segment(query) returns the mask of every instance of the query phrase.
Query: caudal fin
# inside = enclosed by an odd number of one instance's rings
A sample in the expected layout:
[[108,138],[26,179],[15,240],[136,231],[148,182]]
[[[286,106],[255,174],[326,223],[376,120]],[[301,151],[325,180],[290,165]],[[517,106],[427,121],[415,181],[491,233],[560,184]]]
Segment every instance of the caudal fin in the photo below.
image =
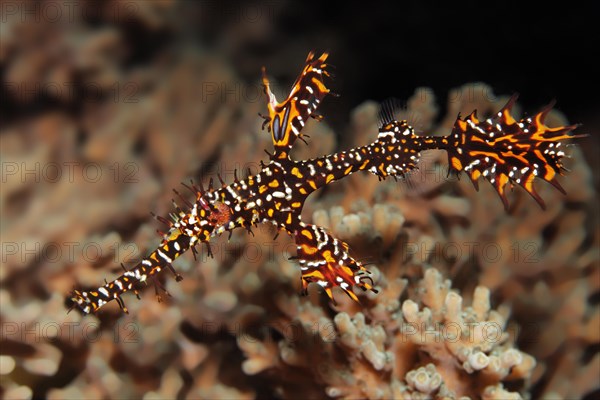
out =
[[482,121],[478,119],[475,111],[463,119],[459,117],[456,121],[451,134],[443,139],[443,148],[447,150],[450,167],[458,172],[465,171],[477,189],[479,180],[482,176],[492,184],[502,200],[506,209],[509,209],[505,191],[507,184],[516,184],[523,187],[544,209],[545,204],[534,188],[533,181],[537,177],[550,183],[564,194],[563,189],[555,178],[565,170],[562,163],[564,142],[584,135],[569,135],[578,125],[562,126],[551,128],[545,125],[545,119],[554,104],[552,103],[534,116],[516,121],[511,114],[511,109],[516,101],[518,95],[513,95],[506,105],[492,118]]

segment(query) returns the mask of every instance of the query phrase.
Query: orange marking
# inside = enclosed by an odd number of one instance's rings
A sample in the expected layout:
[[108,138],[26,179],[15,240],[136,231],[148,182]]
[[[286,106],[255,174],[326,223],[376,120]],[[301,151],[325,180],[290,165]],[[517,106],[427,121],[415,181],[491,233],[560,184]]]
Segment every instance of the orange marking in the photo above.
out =
[[335,263],[336,261],[332,256],[330,250],[327,250],[323,252],[323,258],[329,263]]
[[334,180],[335,178],[333,174],[329,174],[326,178],[326,184],[327,184]]
[[320,270],[313,270],[312,271],[305,273],[303,273],[303,278],[314,277],[318,278],[319,279],[324,279],[324,277]]
[[493,158],[500,164],[504,164],[505,162],[500,156],[492,152],[480,151],[472,151],[468,153],[472,156],[474,156],[481,155],[491,157],[489,158]]
[[312,232],[309,230],[305,229],[301,231],[302,234],[309,239],[312,240],[313,238]]
[[315,182],[313,180],[309,180],[308,182],[311,187],[315,190],[317,189]]
[[318,249],[315,247],[310,246],[302,244],[301,246],[304,253],[305,254],[311,255],[316,253]]
[[546,172],[544,176],[544,179],[548,181],[552,180],[556,174],[556,173],[552,167],[548,165],[545,165]]
[[314,77],[311,80],[314,85],[316,86],[318,91],[322,93],[327,93],[329,92],[329,88],[328,90],[323,83]]
[[279,184],[277,180],[272,180],[274,181],[269,182],[268,186],[274,188],[280,187],[279,186]]
[[345,265],[341,268],[344,273],[349,276],[353,276],[354,275],[354,271],[352,271],[352,269]]
[[516,123],[516,121],[511,115],[508,109],[505,109],[503,112],[503,116],[505,120],[507,125],[512,125]]
[[[545,160],[545,158],[542,153],[541,153],[539,149],[534,149],[533,151],[536,156],[541,160]],[[545,164],[545,161],[544,162]]]
[[525,180],[524,187],[529,193],[533,194],[533,189],[534,191],[533,184],[533,179],[530,178],[532,177],[527,177]]
[[509,179],[509,177],[508,176],[504,174],[500,174],[498,177],[498,189],[501,194],[504,192],[504,186],[508,183]]
[[[535,123],[539,130],[543,130],[544,124],[542,121],[542,112],[535,114]],[[537,134],[537,131],[536,132]]]
[[461,161],[457,158],[456,157],[452,157],[452,165],[456,170],[461,171],[463,168]]
[[[342,288],[353,300],[357,302],[359,301],[358,298],[352,290],[350,286],[349,288],[346,289]],[[369,284],[365,284],[365,286],[367,289],[371,289],[370,288],[366,286]]]
[[332,289],[330,287],[326,287],[328,288],[325,288],[325,290],[329,298],[333,299]]

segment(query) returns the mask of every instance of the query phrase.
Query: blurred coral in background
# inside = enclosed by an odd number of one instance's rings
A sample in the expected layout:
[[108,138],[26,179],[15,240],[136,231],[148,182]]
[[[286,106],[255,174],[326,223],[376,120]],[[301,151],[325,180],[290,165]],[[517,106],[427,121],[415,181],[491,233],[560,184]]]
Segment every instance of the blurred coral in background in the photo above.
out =
[[[540,182],[535,183],[548,208],[543,210],[520,188],[510,193],[511,209],[507,214],[491,186],[483,183],[478,193],[467,180],[448,176],[443,152],[427,154],[419,170],[401,182],[379,181],[369,174],[357,174],[312,195],[304,210],[304,220],[324,226],[348,243],[359,259],[370,262],[380,294],[360,293],[361,306],[337,292],[338,305],[332,305],[318,287],[311,287],[307,297],[300,296],[300,273],[292,240],[263,225],[251,236],[242,231],[213,241],[214,258],[184,256],[174,264],[185,280],[177,283],[165,273],[165,285],[173,297],[157,303],[152,288],[124,298],[131,313],[123,316],[115,303],[88,317],[69,311],[64,297],[74,287],[94,287],[122,272],[119,264],[132,265],[161,241],[150,213],[169,215],[173,192],[183,182],[221,177],[231,183],[234,170],[256,172],[272,142],[257,113],[265,110],[259,70],[265,64],[279,96],[286,93],[310,48],[330,48],[337,77],[330,86],[343,97],[327,99],[322,110],[324,121],[307,123],[308,145],[293,149],[296,160],[368,143],[376,137],[378,105],[365,96],[361,75],[382,75],[377,63],[390,64],[398,71],[384,79],[401,81],[411,92],[395,93],[393,86],[378,91],[408,98],[398,117],[408,119],[420,133],[448,134],[458,112],[464,115],[476,108],[481,116],[497,112],[511,93],[507,88],[431,73],[431,89],[409,73],[424,60],[409,60],[406,73],[383,54],[361,54],[319,18],[308,18],[320,8],[298,5],[300,12],[285,2],[233,3],[156,0],[113,2],[9,1],[1,3],[0,60],[2,79],[1,161],[0,396],[6,399],[125,398],[463,398],[597,398],[600,394],[600,274],[598,172],[589,167],[583,152],[597,145],[594,120],[575,121],[555,110],[548,116],[548,126],[584,121],[582,132],[593,136],[569,148],[571,173],[561,179],[567,196]],[[430,45],[401,31],[396,37],[381,37],[385,47],[411,52]],[[354,29],[361,32],[377,29],[360,19]],[[298,24],[303,14],[301,33],[289,34]],[[442,97],[435,83],[446,81]]]

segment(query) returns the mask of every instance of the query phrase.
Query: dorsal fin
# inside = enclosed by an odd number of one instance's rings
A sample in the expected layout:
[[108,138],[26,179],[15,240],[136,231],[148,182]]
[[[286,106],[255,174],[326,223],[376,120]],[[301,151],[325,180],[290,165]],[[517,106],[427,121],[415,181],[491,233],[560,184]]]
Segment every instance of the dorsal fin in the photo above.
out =
[[399,110],[406,109],[406,103],[397,98],[392,98],[394,97],[383,100],[385,101],[381,102],[378,114],[378,126],[381,127],[390,123],[397,120],[396,115]]

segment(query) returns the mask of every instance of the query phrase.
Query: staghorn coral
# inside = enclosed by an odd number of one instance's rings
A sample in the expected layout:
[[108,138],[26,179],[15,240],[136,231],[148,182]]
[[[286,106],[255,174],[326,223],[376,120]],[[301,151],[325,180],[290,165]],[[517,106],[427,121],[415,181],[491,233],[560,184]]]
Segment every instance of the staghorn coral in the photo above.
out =
[[[473,202],[452,195],[448,201],[463,201],[466,207],[445,207],[458,215],[438,212],[442,200],[428,202],[433,208],[419,220],[404,211],[404,204],[419,204],[419,195],[401,186],[400,201],[380,201],[371,208],[369,199],[390,195],[392,188],[385,187],[376,194],[363,193],[365,200],[352,202],[351,214],[342,207],[327,208],[340,197],[357,196],[340,190],[313,202],[313,222],[329,227],[336,235],[349,242],[359,254],[375,257],[374,278],[382,292],[362,296],[365,306],[362,310],[340,297],[337,315],[333,316],[313,289],[308,299],[296,298],[298,276],[293,263],[278,255],[290,243],[283,238],[273,241],[270,229],[260,229],[255,240],[237,233],[230,244],[222,240],[217,243],[214,260],[203,258],[199,269],[187,258],[178,267],[188,275],[181,285],[169,280],[166,286],[174,297],[172,302],[156,303],[148,290],[141,301],[130,303],[135,331],[133,343],[91,342],[78,334],[74,336],[102,356],[89,356],[98,370],[95,375],[110,374],[117,356],[126,365],[152,366],[168,357],[194,378],[192,386],[181,384],[179,375],[168,369],[144,376],[145,384],[134,384],[133,372],[120,372],[120,385],[79,377],[63,389],[49,389],[48,396],[55,398],[89,396],[116,396],[104,385],[121,388],[119,393],[146,393],[149,398],[180,392],[192,397],[253,397],[258,394],[247,377],[256,377],[284,397],[302,394],[315,398],[324,396],[357,398],[471,396],[480,393],[483,398],[505,398],[518,395],[502,384],[525,379],[521,394],[543,376],[532,357],[514,348],[513,340],[506,332],[510,295],[499,313],[490,309],[489,291],[481,287],[464,291],[469,307],[462,307],[463,298],[450,290],[450,283],[434,268],[422,269],[432,263],[442,270],[451,271],[444,263],[476,262],[477,258],[448,260],[434,246],[447,240],[439,220],[430,216],[468,218]],[[425,330],[425,336],[411,330],[416,322],[441,329],[446,325],[472,327],[475,322],[492,322],[501,327],[502,338],[496,342],[470,341],[468,336],[456,343],[438,343],[439,332]],[[584,306],[578,313],[567,312],[575,322],[579,317],[587,322],[587,333],[572,329],[573,340],[595,343],[593,320]],[[3,321],[23,321],[22,310],[8,302],[9,291],[3,290]],[[28,324],[42,321],[39,316],[46,315],[46,322],[64,321],[59,296],[54,296],[57,310],[33,315]],[[77,279],[91,284],[102,275],[102,265],[96,269],[79,267],[75,272]],[[530,299],[551,309],[557,305],[547,304],[549,283],[539,282]],[[230,372],[238,376],[238,384],[218,377],[231,368],[225,362],[231,352],[238,355],[239,367]],[[142,243],[154,241],[150,222],[139,226],[132,240]],[[42,270],[66,292],[71,272],[61,277],[61,268]],[[254,145],[236,141],[225,148],[226,159],[245,152]],[[592,282],[571,287],[562,285],[565,293],[590,293]],[[5,395],[20,397],[29,386],[7,384]],[[479,235],[484,226],[471,230],[448,231],[462,239]],[[8,358],[22,369],[31,357],[9,353]],[[113,243],[120,240],[120,235],[113,233],[89,241]],[[486,278],[496,289],[511,281],[510,274],[501,281]],[[243,251],[250,245],[260,249],[257,256],[248,257]],[[15,264],[4,272],[9,280],[22,267]],[[594,358],[586,369],[589,382],[593,382]],[[564,383],[557,381],[549,387],[566,394]],[[128,211],[114,207],[115,221]],[[257,143],[264,140],[259,133],[247,136]],[[561,313],[545,323],[561,324]],[[111,322],[99,332],[114,334]],[[411,245],[432,250],[424,253],[413,251]],[[536,353],[553,350],[538,343]],[[205,346],[206,340],[217,340],[220,346]],[[74,317],[72,321],[83,326],[90,323]],[[130,334],[125,325],[117,327],[123,334]],[[265,291],[260,281],[268,281],[270,290]],[[481,340],[481,332],[475,327],[472,333]],[[100,245],[106,251],[111,251],[109,245]],[[74,338],[65,336],[64,341],[72,342]],[[277,340],[273,331],[284,337]],[[588,383],[586,391],[595,388]],[[586,304],[585,296],[578,304]]]
[[[390,306],[388,297],[398,297],[397,286],[387,282],[382,275],[377,283],[382,290],[380,297],[375,297],[369,306],[351,315],[340,311],[332,319],[325,316],[311,305],[287,298],[279,298],[279,312],[285,309],[289,323],[297,328],[292,336],[288,333],[277,344],[272,341],[246,342],[247,337],[238,338],[238,344],[246,356],[243,366],[244,372],[252,375],[268,370],[274,384],[282,384],[284,393],[288,393],[285,380],[291,368],[302,370],[297,372],[324,386],[328,396],[348,398],[427,398],[434,395],[455,397],[474,396],[478,393],[504,393],[501,382],[529,379],[535,364],[533,357],[516,350],[504,329],[506,320],[498,311],[490,310],[489,293],[485,288],[477,288],[472,306],[463,310],[460,305],[462,298],[454,292],[449,291],[449,281],[444,281],[439,272],[430,268],[418,285],[416,300],[425,306],[421,312],[415,300],[405,300],[400,308],[399,302]],[[284,336],[289,326],[279,322],[272,325]],[[310,361],[315,355],[319,357],[318,366]],[[299,349],[310,350],[310,354],[299,353]],[[376,313],[377,321],[369,316]],[[386,306],[384,313],[379,309]],[[310,319],[302,318],[308,314]]]
[[[406,181],[378,183],[373,177],[357,175],[339,183],[308,202],[304,218],[328,227],[371,265],[380,294],[360,293],[361,307],[335,292],[338,305],[332,308],[316,287],[301,299],[298,268],[289,258],[296,251],[289,240],[262,226],[253,237],[237,232],[229,243],[222,237],[213,248],[216,258],[180,259],[177,267],[186,277],[181,283],[165,282],[172,297],[156,303],[152,288],[141,293],[142,301],[128,300],[131,316],[120,316],[115,306],[96,316],[68,315],[62,297],[75,285],[90,286],[101,281],[115,264],[136,259],[159,241],[149,209],[163,215],[171,210],[169,189],[190,177],[207,179],[219,172],[230,181],[232,168],[254,168],[269,140],[255,114],[264,109],[263,101],[237,101],[233,96],[203,96],[199,89],[207,81],[233,87],[240,82],[228,64],[203,50],[180,49],[140,67],[125,69],[122,62],[129,41],[120,29],[100,29],[76,20],[82,35],[74,42],[61,25],[22,24],[11,20],[3,24],[0,49],[8,82],[70,82],[71,73],[105,89],[134,82],[136,103],[106,99],[73,98],[77,91],[58,91],[58,107],[3,126],[1,160],[41,173],[5,174],[0,192],[3,263],[0,268],[0,395],[4,398],[265,398],[350,398],[513,397],[580,398],[597,392],[600,367],[597,295],[599,291],[597,199],[590,171],[577,148],[570,148],[572,173],[562,182],[568,194],[563,196],[539,185],[549,209],[541,212],[519,189],[511,194],[516,203],[507,216],[495,193],[485,185],[476,193],[470,183],[447,177],[443,155],[431,155]],[[477,108],[482,116],[504,102],[482,84],[471,84],[450,93],[447,101],[436,100],[431,89],[418,89],[403,112],[420,129],[445,134],[457,113]],[[369,141],[376,130],[378,105],[369,101],[353,110],[350,128],[337,138],[326,120],[308,123],[309,146],[296,149],[298,159]],[[170,2],[140,2],[136,16],[148,35],[174,25]],[[499,324],[502,336],[495,342],[482,341],[476,323]],[[469,333],[456,341],[442,340],[454,325]],[[57,179],[42,167],[57,163],[63,174]],[[423,338],[409,319],[426,323]],[[553,111],[548,120],[565,125],[564,117]],[[100,181],[90,179],[96,166],[103,172]],[[26,96],[14,101],[25,109],[29,100]],[[56,43],[55,51],[47,54],[45,42]],[[444,102],[448,113],[436,122]],[[71,178],[64,163],[75,163]],[[82,102],[82,109],[70,110],[72,103]],[[12,24],[20,29],[7,35]]]

